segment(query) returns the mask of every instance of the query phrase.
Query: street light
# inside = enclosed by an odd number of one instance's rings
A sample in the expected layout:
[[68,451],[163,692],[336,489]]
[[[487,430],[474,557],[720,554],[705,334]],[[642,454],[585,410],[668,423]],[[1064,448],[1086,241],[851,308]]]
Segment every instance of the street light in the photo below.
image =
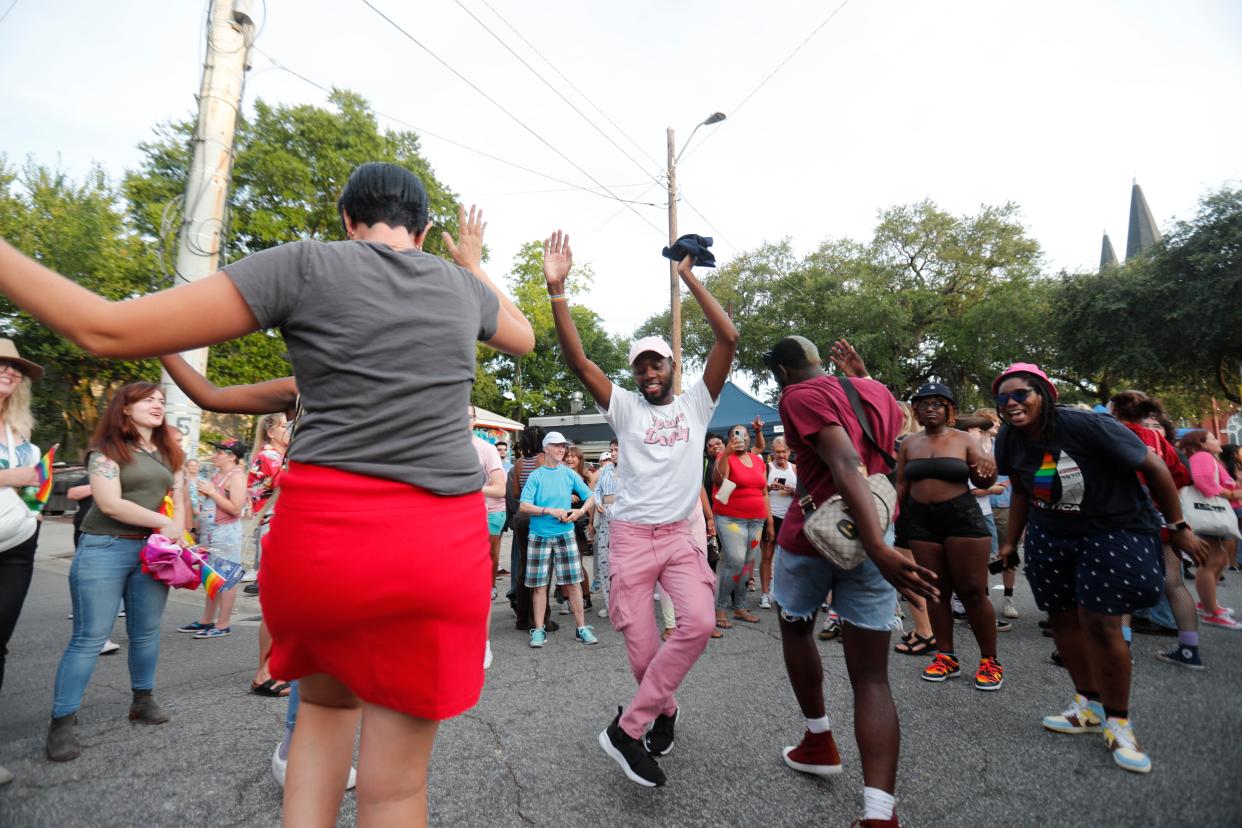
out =
[[[678,237],[676,171],[676,165],[698,129],[703,126],[716,124],[727,119],[723,112],[714,112],[695,126],[680,151],[675,152],[676,147],[673,127],[667,128],[667,175],[669,242],[670,248]],[[674,363],[674,394],[680,394],[682,366],[681,349],[681,290],[676,261],[670,261],[671,344]]]

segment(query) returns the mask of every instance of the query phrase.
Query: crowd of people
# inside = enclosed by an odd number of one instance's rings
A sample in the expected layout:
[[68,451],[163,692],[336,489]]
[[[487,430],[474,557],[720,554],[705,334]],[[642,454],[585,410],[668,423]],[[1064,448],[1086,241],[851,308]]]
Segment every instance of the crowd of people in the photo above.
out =
[[[573,257],[568,236],[557,230],[544,243],[543,268],[562,358],[595,401],[616,436],[596,467],[561,433],[528,426],[514,447],[474,435],[475,342],[518,356],[535,346],[531,325],[482,269],[483,214],[461,209],[459,238],[443,235],[453,262],[421,251],[430,229],[426,191],[415,175],[394,165],[374,163],[355,169],[337,204],[347,241],[299,241],[250,256],[201,281],[120,303],[106,301],[0,242],[0,293],[63,336],[103,358],[159,357],[174,380],[205,410],[262,415],[250,453],[239,439],[222,440],[201,475],[165,418],[160,386],[136,381],[113,392],[89,446],[89,496],[69,580],[74,628],[56,674],[46,746],[48,759],[69,762],[81,754],[75,716],[119,610],[125,610],[134,722],[161,726],[171,718],[154,696],[166,585],[143,571],[142,552],[152,534],[204,545],[226,562],[255,561],[263,620],[252,692],[289,699],[286,729],[272,756],[288,826],[333,825],[345,790],[356,785],[360,825],[425,825],[427,770],[439,722],[475,706],[493,656],[489,635],[499,576],[507,572],[515,626],[534,650],[549,647],[557,615],[573,617],[575,643],[597,644],[592,612],[621,633],[636,688],[627,705],[599,713],[598,745],[630,782],[649,788],[668,782],[658,760],[673,751],[681,709],[675,693],[712,640],[774,608],[802,737],[782,753],[793,771],[829,777],[843,770],[826,706],[819,639],[839,638],[844,649],[863,779],[861,826],[895,827],[900,729],[889,681],[888,651],[927,658],[920,677],[939,684],[963,673],[954,622],[965,620],[979,654],[973,687],[995,693],[1005,686],[997,633],[1010,628],[1016,573],[1022,568],[1068,677],[1069,707],[1041,719],[1049,732],[1101,735],[1118,767],[1141,774],[1153,767],[1130,722],[1130,628],[1162,625],[1161,607],[1169,606],[1179,645],[1160,660],[1200,670],[1200,627],[1239,628],[1215,587],[1236,552],[1242,488],[1238,451],[1206,430],[1175,434],[1159,403],[1138,390],[1117,394],[1107,414],[1060,404],[1056,383],[1037,365],[1018,362],[1001,371],[990,388],[996,407],[960,415],[954,388],[930,381],[901,403],[844,339],[831,345],[831,374],[810,338],[786,335],[762,356],[780,392],[781,435],[766,445],[761,419],[708,433],[738,346],[738,328],[692,270],[705,257],[704,239],[688,236],[665,250],[714,336],[701,378],[675,394],[673,351],[660,337],[641,337],[628,352],[634,391],[614,382],[583,350],[565,288]],[[36,484],[30,394],[43,369],[0,339],[0,494]],[[295,376],[219,389],[174,354],[270,328],[284,334]],[[0,518],[0,669],[31,578],[39,531],[19,537]],[[177,629],[204,641],[229,636],[237,586],[207,601],[199,618]],[[988,592],[989,572],[1003,576],[1000,618]],[[1182,573],[1193,562],[1196,605]],[[500,557],[504,532],[513,533],[509,560]],[[356,538],[369,537],[366,560],[355,554]],[[360,767],[350,765],[361,728]]]

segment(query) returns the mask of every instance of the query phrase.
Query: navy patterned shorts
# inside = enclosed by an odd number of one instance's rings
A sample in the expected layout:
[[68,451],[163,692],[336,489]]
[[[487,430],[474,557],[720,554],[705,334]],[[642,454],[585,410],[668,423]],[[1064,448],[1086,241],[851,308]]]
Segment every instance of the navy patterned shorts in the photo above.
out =
[[1025,572],[1039,609],[1050,612],[1059,612],[1081,607],[1089,611],[1107,615],[1119,615],[1155,605],[1165,590],[1160,539],[1158,533],[1141,533],[1117,530],[1070,538],[1062,537],[1048,533],[1032,522],[1027,526]]

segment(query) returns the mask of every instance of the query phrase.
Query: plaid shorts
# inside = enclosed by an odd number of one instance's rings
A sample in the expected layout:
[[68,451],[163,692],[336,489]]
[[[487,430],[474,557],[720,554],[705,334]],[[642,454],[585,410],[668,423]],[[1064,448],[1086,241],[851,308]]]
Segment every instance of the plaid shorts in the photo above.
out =
[[529,536],[525,578],[525,586],[531,588],[548,586],[550,566],[555,563],[556,586],[578,583],[582,580],[581,561],[573,532],[564,535],[552,537]]

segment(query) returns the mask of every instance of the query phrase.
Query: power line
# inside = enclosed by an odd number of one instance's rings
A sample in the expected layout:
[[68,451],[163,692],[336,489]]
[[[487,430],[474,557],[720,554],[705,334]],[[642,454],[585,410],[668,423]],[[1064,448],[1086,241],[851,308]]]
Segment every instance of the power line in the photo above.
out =
[[[802,41],[753,89],[732,110],[729,114],[731,118],[758,92],[842,10],[848,4],[849,0],[843,0],[829,15],[814,28],[806,38]],[[709,140],[719,130],[713,130],[705,135],[695,146],[686,152],[687,157]]]
[[469,9],[459,0],[455,0],[456,4],[464,11],[477,23],[575,112],[645,174],[655,181],[659,180],[657,176],[651,174],[642,164],[634,158],[604,130],[585,114],[558,89],[544,77]]
[[612,126],[654,164],[659,169],[663,169],[663,163],[652,156],[643,145],[634,139],[590,98],[587,94],[574,84],[572,80],[562,72],[535,46],[486,0],[480,1],[527,46],[537,55],[572,89],[576,92]]
[[18,4],[19,0],[14,0],[0,17],[0,23],[2,23],[17,4]]
[[[659,207],[663,205],[648,202],[627,200],[608,192],[600,192],[600,188],[586,187],[472,147],[450,138],[422,128],[401,118],[375,109],[375,114],[416,132],[421,136],[427,136],[497,162],[548,180],[565,185],[567,190],[584,191],[607,199],[625,203],[633,203],[645,206]],[[333,94],[333,90],[297,71],[270,55],[256,45],[252,45],[252,50],[262,55],[277,69],[285,72],[328,95]]]
[[731,247],[736,251],[740,252],[740,248],[735,244],[713,225],[711,221],[686,197],[683,191],[679,187],[678,198],[682,201],[705,223],[712,232],[714,237],[719,239]]
[[[597,179],[531,127],[485,92],[442,58],[422,43],[379,9],[369,0],[360,1],[395,29],[508,116],[520,126],[619,202],[626,202],[613,193]],[[632,205],[626,204],[627,208],[652,228],[663,235],[664,231],[639,212]]]

